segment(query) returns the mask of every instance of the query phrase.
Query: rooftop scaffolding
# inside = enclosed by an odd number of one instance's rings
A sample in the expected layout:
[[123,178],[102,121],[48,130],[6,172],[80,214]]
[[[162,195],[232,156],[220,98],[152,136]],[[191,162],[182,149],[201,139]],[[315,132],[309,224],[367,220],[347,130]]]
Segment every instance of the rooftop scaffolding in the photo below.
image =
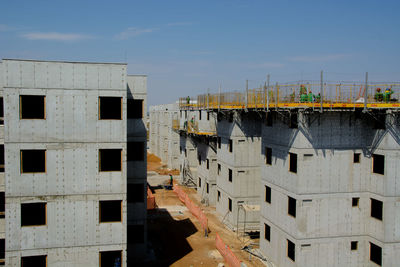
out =
[[396,109],[400,109],[400,83],[350,83],[346,82],[334,83],[311,82],[309,83],[299,82],[294,83],[278,84],[252,89],[248,89],[244,92],[231,92],[215,94],[205,94],[199,95],[195,98],[179,98],[179,108],[182,110],[214,110],[251,109],[262,109],[266,110],[284,108],[302,108],[327,109],[360,108],[371,109],[375,108]]

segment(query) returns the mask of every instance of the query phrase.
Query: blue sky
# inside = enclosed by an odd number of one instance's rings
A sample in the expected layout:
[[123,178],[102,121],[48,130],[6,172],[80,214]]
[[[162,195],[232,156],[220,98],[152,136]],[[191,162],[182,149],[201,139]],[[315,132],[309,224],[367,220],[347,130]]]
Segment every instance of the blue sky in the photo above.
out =
[[364,80],[365,71],[369,72],[370,80],[381,81],[400,81],[400,15],[400,1],[341,0],[329,1],[286,0],[276,1],[259,0],[203,1],[150,0],[142,1],[56,1],[16,1],[1,0],[0,5],[0,58],[17,58],[51,60],[110,62],[128,62],[128,74],[148,74],[148,99],[150,105],[174,102],[179,96],[196,95],[207,91],[216,92],[220,83],[223,91],[243,90],[247,78],[251,87],[256,87],[265,82],[267,73],[271,75],[271,82],[283,82],[304,79],[318,80],[320,70],[324,70],[326,80]]

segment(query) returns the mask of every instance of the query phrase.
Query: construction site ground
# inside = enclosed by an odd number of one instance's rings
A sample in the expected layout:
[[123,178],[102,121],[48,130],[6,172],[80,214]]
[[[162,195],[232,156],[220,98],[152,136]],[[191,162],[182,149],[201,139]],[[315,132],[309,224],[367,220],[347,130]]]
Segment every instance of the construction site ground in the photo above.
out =
[[[169,183],[169,175],[159,174],[161,169],[166,167],[160,162],[156,165],[154,155],[149,155],[152,157],[148,163],[148,182],[156,201],[157,208],[154,210],[148,210],[148,240],[153,256],[146,265],[151,266],[218,266],[218,264],[224,263],[224,259],[216,248],[215,243],[215,237],[217,232],[224,242],[228,245],[238,258],[244,262],[247,266],[266,266],[263,262],[253,255],[250,259],[250,254],[241,248],[252,243],[258,244],[258,239],[243,238],[239,239],[236,234],[221,223],[214,207],[207,207],[202,205],[198,196],[194,188],[181,187],[189,196],[191,200],[202,208],[208,219],[209,233],[206,238],[200,224],[196,218],[187,209],[172,190],[164,189],[163,185]],[[170,170],[166,169],[160,173],[169,173]],[[258,245],[252,246],[257,249]]]

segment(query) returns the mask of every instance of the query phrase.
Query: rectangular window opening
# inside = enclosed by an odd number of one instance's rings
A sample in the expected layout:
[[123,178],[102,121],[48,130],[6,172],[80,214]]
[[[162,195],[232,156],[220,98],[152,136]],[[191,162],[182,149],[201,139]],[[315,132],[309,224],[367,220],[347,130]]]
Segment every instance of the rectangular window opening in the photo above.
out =
[[5,218],[5,192],[0,192],[0,218]]
[[206,183],[206,193],[209,194],[209,183]]
[[105,200],[99,202],[99,221],[100,223],[111,222],[121,222],[122,220],[122,201],[120,200]]
[[265,185],[265,202],[272,204],[271,203],[271,189],[270,187]]
[[380,267],[382,264],[382,248],[370,242],[370,261],[371,261],[379,265]]
[[228,178],[229,182],[232,182],[232,171],[233,170],[229,169],[228,170],[229,177]]
[[31,256],[21,257],[21,267],[46,267],[47,265],[47,255],[41,255],[39,256]]
[[297,154],[293,153],[289,153],[289,171],[295,173],[297,173]]
[[218,189],[217,194],[217,201],[219,202],[221,197],[221,193]]
[[229,197],[228,199],[228,207],[230,212],[232,212],[232,201]]
[[144,243],[144,225],[128,225],[127,228],[128,244],[139,244]]
[[127,199],[128,203],[143,203],[144,201],[144,191],[145,193],[144,185],[142,184],[127,184]]
[[45,104],[46,106],[45,96],[37,95],[20,95],[20,119],[46,119],[46,111]]
[[122,167],[122,149],[99,149],[99,168],[100,172],[109,171],[121,171]]
[[360,157],[361,153],[354,153],[353,158],[353,163],[360,163]]
[[0,97],[0,125],[4,125],[4,110],[3,97]]
[[373,160],[373,173],[375,173],[379,174],[384,175],[384,171],[385,159],[384,155],[373,154],[372,156]]
[[210,112],[207,112],[207,120],[211,119],[210,118]]
[[145,149],[145,143],[143,142],[128,142],[127,145],[127,161],[144,161]]
[[231,139],[229,139],[229,152],[233,152],[233,140]]
[[209,159],[206,159],[206,169],[209,169]]
[[122,256],[122,251],[101,251],[100,254],[100,267],[108,267],[121,266]]
[[199,120],[202,120],[202,112],[203,111],[199,110]]
[[99,119],[102,120],[121,120],[122,118],[122,98],[120,97],[99,97]]
[[272,165],[272,148],[266,147],[265,146],[265,150],[266,164],[268,165]]
[[4,172],[5,157],[3,156],[5,155],[4,152],[4,144],[0,144],[0,172]]
[[351,241],[351,250],[354,251],[358,249],[358,241]]
[[218,149],[221,149],[221,137],[217,137],[217,141]]
[[288,214],[294,217],[296,217],[296,199],[292,198],[288,196]]
[[357,197],[353,198],[352,199],[352,207],[358,207],[359,205],[359,198]]
[[201,181],[202,183],[200,176],[198,179],[198,187],[202,188],[201,187]]
[[219,164],[217,164],[217,174],[219,175],[221,171],[221,165]]
[[287,254],[288,258],[289,258],[293,261],[295,261],[295,244],[289,240],[287,240]]
[[39,202],[41,203],[21,203],[21,226],[39,226],[46,225],[47,221],[46,211],[47,207],[46,203]]
[[375,199],[371,198],[371,217],[375,218],[382,221],[383,217],[383,202]]
[[42,173],[46,172],[46,150],[21,150],[20,154],[21,168],[21,173]]
[[127,99],[127,118],[130,119],[139,119],[143,118],[143,100],[139,99]]
[[266,240],[270,241],[270,226],[266,224],[264,224],[264,236]]

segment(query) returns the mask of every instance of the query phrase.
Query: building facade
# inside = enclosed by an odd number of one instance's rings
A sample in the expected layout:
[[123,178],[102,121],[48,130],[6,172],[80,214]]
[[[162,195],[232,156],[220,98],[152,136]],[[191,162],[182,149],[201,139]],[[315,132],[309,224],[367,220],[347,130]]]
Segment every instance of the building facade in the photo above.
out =
[[[133,256],[135,248],[142,254],[146,245],[146,227],[145,176],[146,161],[144,156],[146,144],[145,134],[135,126],[143,120],[136,113],[143,113],[146,90],[146,77],[127,76],[127,64],[116,64],[14,60],[4,59],[2,63],[3,89],[5,108],[5,138],[6,171],[5,175],[6,213],[6,266],[109,266],[120,263],[126,267],[128,253]],[[140,171],[132,171],[136,163],[142,167]]]

